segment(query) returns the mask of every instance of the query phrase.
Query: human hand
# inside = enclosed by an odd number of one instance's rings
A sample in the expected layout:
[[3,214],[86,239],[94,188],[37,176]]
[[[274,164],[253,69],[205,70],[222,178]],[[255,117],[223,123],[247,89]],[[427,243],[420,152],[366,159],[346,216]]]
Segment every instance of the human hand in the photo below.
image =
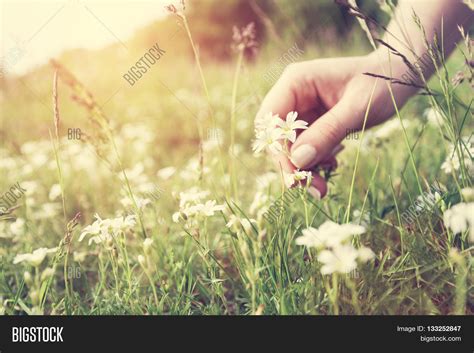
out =
[[[389,70],[395,75],[403,73],[405,69],[403,63],[397,61],[381,63],[375,52],[368,56],[322,59],[303,62],[290,65],[265,97],[255,119],[260,119],[269,112],[278,114],[283,120],[290,111],[297,111],[299,118],[308,122],[309,128],[300,132],[293,145],[287,147],[292,155],[280,154],[275,156],[278,167],[287,173],[293,173],[297,168],[301,170],[310,170],[318,165],[335,165],[335,155],[340,149],[340,143],[348,133],[362,129],[367,109],[370,105],[367,118],[366,127],[371,127],[388,119],[394,113],[394,105],[387,84],[363,74],[364,72],[379,73]],[[324,196],[327,192],[327,184],[324,178],[314,173],[311,186],[308,191],[315,197]],[[415,90],[410,87],[394,85],[392,89],[397,106],[404,103]]]

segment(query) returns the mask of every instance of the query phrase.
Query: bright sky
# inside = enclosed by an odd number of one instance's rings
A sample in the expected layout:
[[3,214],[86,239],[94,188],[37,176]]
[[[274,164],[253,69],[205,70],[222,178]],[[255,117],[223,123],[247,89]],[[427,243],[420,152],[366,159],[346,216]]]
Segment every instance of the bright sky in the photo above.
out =
[[173,0],[27,0],[0,0],[0,56],[2,60],[4,71],[15,74],[22,74],[58,55],[66,49],[78,48],[97,49],[112,43],[126,42],[136,30],[166,15],[165,5],[177,2]]

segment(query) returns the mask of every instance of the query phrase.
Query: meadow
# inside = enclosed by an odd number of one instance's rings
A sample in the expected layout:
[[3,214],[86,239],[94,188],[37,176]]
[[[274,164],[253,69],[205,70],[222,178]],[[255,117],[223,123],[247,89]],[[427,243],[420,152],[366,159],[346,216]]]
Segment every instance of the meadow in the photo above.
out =
[[[329,194],[321,200],[299,191],[291,202],[278,202],[286,191],[289,178],[276,169],[265,153],[254,154],[254,118],[262,99],[272,83],[267,72],[295,42],[284,38],[285,50],[262,43],[254,61],[247,61],[239,38],[234,38],[234,56],[228,63],[209,62],[199,55],[198,44],[193,41],[192,24],[178,11],[175,15],[181,26],[174,40],[186,44],[193,55],[187,57],[177,54],[167,45],[160,61],[132,87],[121,78],[130,65],[124,60],[119,64],[83,62],[83,53],[60,59],[25,76],[2,80],[2,143],[0,159],[2,202],[0,221],[0,313],[8,315],[38,314],[83,315],[139,314],[222,315],[473,314],[474,304],[472,268],[474,235],[473,204],[472,69],[466,62],[472,59],[472,42],[468,37],[448,60],[440,65],[428,85],[435,95],[416,95],[399,113],[380,127],[347,135],[335,170],[322,171],[329,183]],[[298,61],[325,55],[346,55],[367,50],[356,41],[343,52],[338,48],[306,47]],[[305,190],[308,186],[293,175],[292,186]],[[14,193],[15,199],[5,196],[18,183],[24,191]],[[271,222],[264,215],[272,207],[279,210]],[[464,74],[462,82],[452,82],[461,70]],[[134,53],[138,59],[148,48]]]

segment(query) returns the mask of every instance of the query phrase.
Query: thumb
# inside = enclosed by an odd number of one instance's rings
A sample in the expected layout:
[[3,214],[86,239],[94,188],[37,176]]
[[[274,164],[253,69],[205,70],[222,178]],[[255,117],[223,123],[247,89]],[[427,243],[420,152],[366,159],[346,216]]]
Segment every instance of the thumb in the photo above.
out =
[[307,129],[300,134],[291,148],[291,161],[297,168],[304,169],[309,169],[330,156],[347,134],[348,130],[356,128],[360,119],[354,116],[354,110],[351,111],[349,104],[342,99],[332,108],[318,119]]

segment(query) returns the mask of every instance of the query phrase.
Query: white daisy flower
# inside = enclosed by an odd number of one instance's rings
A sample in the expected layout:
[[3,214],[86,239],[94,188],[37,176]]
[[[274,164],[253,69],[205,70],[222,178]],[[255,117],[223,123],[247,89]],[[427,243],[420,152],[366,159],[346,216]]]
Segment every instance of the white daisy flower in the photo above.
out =
[[258,131],[262,131],[267,129],[276,127],[282,120],[278,115],[274,115],[274,114],[270,112],[266,114],[261,118],[255,120],[255,129]]
[[286,120],[282,120],[281,118],[277,125],[281,128],[282,132],[282,137],[283,137],[294,143],[296,139],[296,130],[301,129],[307,129],[308,122],[301,120],[297,120],[298,113],[293,111],[287,114]]
[[453,233],[456,234],[469,230],[469,240],[474,243],[474,201],[469,203],[461,203],[457,204],[444,212],[443,219],[445,225],[452,230]]
[[215,200],[209,200],[204,204],[199,204],[195,206],[198,210],[199,214],[205,217],[209,217],[214,216],[215,212],[220,211],[224,211],[225,207],[224,205],[217,205]]
[[295,170],[294,173],[288,173],[284,172],[283,176],[284,178],[284,182],[286,187],[289,188],[295,184],[296,183],[302,181],[306,179],[309,179],[308,183],[310,183],[312,178],[312,173],[309,171],[305,171]]
[[42,263],[45,258],[47,254],[54,253],[56,252],[58,248],[57,247],[49,249],[47,248],[42,247],[33,251],[32,253],[23,254],[19,254],[15,256],[13,263],[13,264],[17,264],[21,262],[26,262],[31,265],[35,267],[37,267]]
[[365,228],[362,226],[349,223],[341,225],[337,223],[327,220],[318,229],[311,227],[303,231],[303,236],[296,239],[297,245],[305,245],[311,247],[321,247],[319,246],[335,247],[339,246],[353,235],[359,235],[365,233]]
[[209,196],[210,192],[206,190],[201,190],[197,187],[194,187],[184,192],[180,192],[179,195],[180,204],[180,208],[183,207],[188,204],[192,203],[196,203],[202,200],[208,196]]
[[88,242],[89,246],[93,241],[97,244],[111,240],[115,238],[124,232],[134,227],[136,223],[136,215],[129,215],[125,217],[119,217],[112,219],[104,219],[102,220],[98,214],[95,214],[96,221],[92,224],[84,228],[84,229],[80,235],[79,240],[80,242],[84,239],[86,235],[92,235]]
[[316,248],[324,246],[327,238],[325,234],[323,234],[313,227],[308,227],[310,228],[303,229],[302,232],[303,235],[295,239],[296,244],[308,247],[316,247]]
[[330,250],[323,250],[318,256],[318,261],[322,263],[321,272],[324,275],[335,273],[349,273],[357,268],[356,258],[357,259],[359,254],[355,248],[350,245],[343,245]]
[[429,107],[431,108],[426,109],[423,114],[426,118],[429,124],[433,126],[440,126],[444,124],[444,121],[441,115],[438,111],[433,108]]
[[257,131],[256,135],[256,139],[253,143],[253,150],[256,155],[267,148],[272,154],[278,154],[283,150],[281,142],[279,141],[282,137],[282,130],[278,128],[268,128],[264,130]]
[[362,261],[360,262],[365,262],[369,261],[375,257],[375,255],[373,251],[370,248],[363,246],[358,249],[357,248],[358,254],[358,260]]
[[470,175],[474,175],[474,164],[472,158],[474,155],[474,143],[467,138],[463,138],[463,141],[460,145],[460,150],[456,151],[454,145],[451,145],[445,160],[441,166],[441,168],[446,174],[450,174],[458,170],[461,166],[461,161],[458,152],[462,155],[463,162]]

